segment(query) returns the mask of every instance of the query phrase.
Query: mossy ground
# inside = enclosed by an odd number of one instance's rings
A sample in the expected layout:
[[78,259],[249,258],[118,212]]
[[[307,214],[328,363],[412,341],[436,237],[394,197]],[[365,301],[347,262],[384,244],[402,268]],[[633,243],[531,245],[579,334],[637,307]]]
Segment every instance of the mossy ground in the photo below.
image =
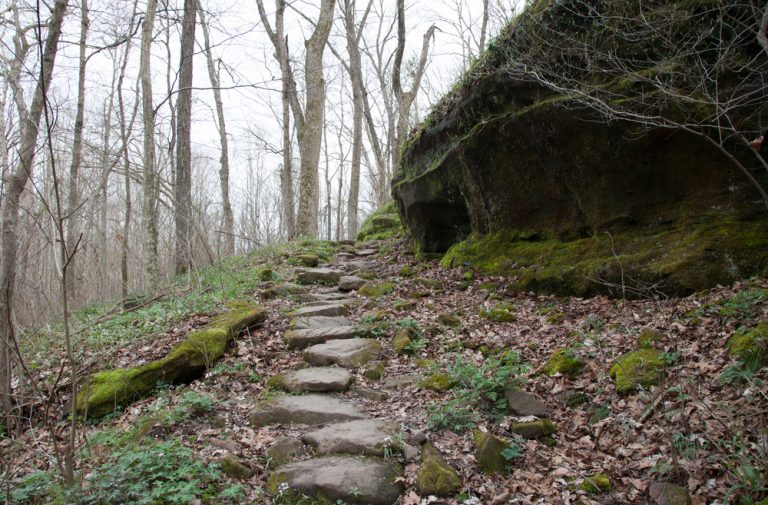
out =
[[728,339],[727,346],[729,354],[733,357],[753,368],[759,368],[764,366],[768,366],[768,321],[765,321],[752,328],[742,328],[737,331]]
[[628,353],[618,358],[609,371],[610,376],[614,379],[617,393],[622,394],[629,394],[637,391],[638,387],[648,388],[658,384],[661,378],[661,373],[665,365],[660,352],[653,349],[640,349]]
[[544,373],[551,376],[559,373],[571,377],[577,376],[582,370],[584,366],[583,360],[575,349],[567,348],[562,348],[553,352],[543,368]]
[[406,231],[402,224],[396,208],[394,202],[390,201],[379,209],[370,214],[362,224],[358,232],[357,237],[357,241],[383,240],[397,237],[401,235]]

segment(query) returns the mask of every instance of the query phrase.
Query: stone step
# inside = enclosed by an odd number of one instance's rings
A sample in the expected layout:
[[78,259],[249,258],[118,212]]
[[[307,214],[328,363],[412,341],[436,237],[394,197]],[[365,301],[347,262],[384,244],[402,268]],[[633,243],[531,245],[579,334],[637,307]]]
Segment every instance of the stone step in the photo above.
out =
[[324,316],[346,316],[349,312],[349,308],[345,305],[337,303],[327,304],[316,306],[307,306],[299,308],[289,313],[288,316],[294,318],[301,317]]
[[368,417],[365,413],[348,403],[331,396],[319,394],[309,394],[300,396],[282,395],[261,402],[254,407],[249,414],[249,421],[252,426],[259,427],[274,424],[298,424],[315,425],[333,422],[363,419]]
[[291,327],[296,330],[303,329],[308,329],[325,328],[343,326],[352,326],[352,322],[344,317],[336,316],[301,316],[293,319],[290,323]]
[[311,346],[304,353],[304,360],[315,366],[325,366],[334,364],[349,368],[353,368],[361,366],[370,361],[377,359],[381,352],[381,345],[377,340],[364,338],[351,338],[353,339],[335,340],[330,340],[324,343]]
[[310,293],[305,296],[306,300],[311,302],[318,301],[331,301],[347,299],[348,295],[344,293],[334,292],[330,293]]
[[332,424],[323,428],[305,434],[300,437],[303,442],[313,447],[315,454],[322,455],[345,454],[377,456],[386,456],[401,452],[402,446],[401,442],[402,434],[398,423],[386,420],[356,420]]
[[374,255],[378,253],[378,250],[374,249],[360,249],[355,252],[356,256],[361,257],[366,257]]
[[311,268],[309,269],[297,269],[297,283],[305,285],[312,284],[330,284],[337,285],[342,274],[340,271],[328,268]]
[[312,345],[324,343],[329,340],[346,339],[358,337],[362,337],[367,328],[352,326],[332,326],[330,327],[315,327],[290,330],[285,333],[284,339],[289,349],[305,348]]
[[283,390],[294,393],[309,393],[342,392],[348,390],[354,379],[352,375],[345,369],[333,367],[310,367],[304,369],[288,371],[274,376],[270,379],[269,384],[277,387]]
[[365,279],[355,276],[341,276],[338,286],[339,291],[348,291],[357,290],[361,287],[367,282]]
[[290,490],[312,497],[332,503],[339,501],[352,505],[394,505],[403,491],[402,477],[403,469],[401,465],[392,461],[360,456],[332,456],[291,463],[277,468],[268,480],[267,489],[273,495],[286,493]]
[[355,307],[361,304],[362,300],[354,298],[348,298],[344,298],[335,300],[325,300],[313,301],[305,303],[304,307],[315,307],[331,305],[343,305],[349,308]]

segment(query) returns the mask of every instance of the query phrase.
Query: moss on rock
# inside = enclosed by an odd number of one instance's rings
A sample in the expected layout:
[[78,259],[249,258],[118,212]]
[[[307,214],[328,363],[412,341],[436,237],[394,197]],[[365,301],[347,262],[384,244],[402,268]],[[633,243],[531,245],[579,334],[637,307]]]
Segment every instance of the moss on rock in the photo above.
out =
[[539,439],[554,434],[556,430],[555,425],[548,419],[539,419],[534,421],[515,423],[511,426],[511,431],[526,439]]
[[544,366],[543,372],[551,376],[559,373],[571,377],[575,377],[582,371],[584,364],[582,358],[578,355],[576,351],[570,348],[562,348],[553,352]]
[[411,334],[410,330],[407,328],[399,328],[396,332],[392,339],[391,343],[394,350],[396,354],[400,354],[404,353],[408,351],[408,345],[412,343]]
[[366,282],[358,291],[359,294],[370,298],[376,298],[384,296],[394,291],[394,284],[390,282]]
[[503,454],[505,450],[509,448],[509,442],[504,440],[489,433],[484,433],[476,428],[473,432],[473,438],[476,449],[475,454],[475,458],[481,470],[487,474],[505,474],[508,469],[508,462]]
[[656,344],[663,341],[665,338],[664,334],[659,331],[654,329],[650,329],[646,328],[641,331],[637,338],[637,348],[653,348],[654,344]]
[[362,373],[364,377],[370,380],[375,381],[380,380],[384,373],[385,369],[385,364],[380,361],[378,362],[372,362],[367,364],[363,369]]
[[639,349],[625,354],[619,357],[609,370],[610,377],[614,379],[617,393],[622,394],[629,394],[636,391],[638,387],[648,388],[657,384],[661,378],[661,373],[664,367],[665,363],[659,351],[651,349]]
[[390,201],[367,217],[362,224],[357,235],[358,242],[376,240],[382,240],[398,236],[403,233],[405,229],[402,224],[396,208],[394,202]]
[[439,392],[447,391],[452,388],[454,384],[454,382],[450,375],[440,372],[436,372],[425,377],[420,383],[421,388]]
[[432,495],[440,497],[445,497],[452,496],[460,490],[461,486],[461,480],[456,470],[451,467],[435,447],[428,443],[422,447],[422,461],[416,479],[416,486],[419,494],[425,496]]
[[612,485],[609,477],[604,474],[595,474],[587,477],[583,480],[579,487],[584,491],[591,495],[596,495],[610,492],[612,488]]
[[512,322],[516,320],[516,316],[513,307],[505,303],[498,303],[495,307],[489,308],[484,308],[479,311],[479,315],[485,319],[495,322]]
[[117,407],[125,405],[150,393],[159,383],[176,384],[186,383],[200,376],[211,366],[222,357],[227,347],[242,330],[265,321],[268,314],[263,309],[243,302],[232,302],[228,305],[231,310],[216,317],[206,326],[189,334],[187,338],[178,344],[163,358],[135,367],[99,372],[86,379],[76,399],[76,406],[78,414],[93,418],[102,417],[111,412]]
[[768,366],[768,321],[760,322],[755,328],[741,328],[734,333],[728,340],[727,345],[729,355],[748,365],[758,368],[764,366]]

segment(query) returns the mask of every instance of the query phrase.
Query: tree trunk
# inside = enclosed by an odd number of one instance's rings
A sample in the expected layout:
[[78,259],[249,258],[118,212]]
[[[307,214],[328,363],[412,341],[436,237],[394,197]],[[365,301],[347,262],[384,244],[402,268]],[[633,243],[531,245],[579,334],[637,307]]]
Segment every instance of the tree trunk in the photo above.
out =
[[[67,228],[66,239],[69,244],[77,244],[80,231],[79,195],[78,182],[82,156],[84,121],[86,58],[86,51],[87,33],[89,25],[87,0],[81,0],[81,19],[79,47],[79,61],[76,114],[72,152],[72,157],[69,174],[67,214],[65,218],[67,222]],[[73,255],[73,262],[69,267],[67,278],[67,290],[72,299],[76,299],[74,280],[77,272]]]
[[198,0],[198,7],[200,15],[200,21],[204,39],[204,49],[209,77],[213,92],[214,100],[218,121],[218,128],[220,139],[221,150],[219,175],[222,200],[224,226],[222,231],[223,237],[223,256],[230,256],[234,254],[235,250],[234,220],[229,191],[229,168],[228,143],[219,78],[215,69],[210,44],[209,32],[203,9]]
[[152,87],[150,55],[154,20],[158,0],[147,0],[147,8],[142,27],[141,35],[140,75],[142,94],[142,110],[144,131],[143,136],[143,165],[144,170],[142,211],[145,245],[145,256],[147,263],[147,272],[151,288],[156,289],[159,282],[158,255],[158,240],[156,206],[157,195],[156,184],[154,130],[155,125],[152,98]]
[[174,191],[175,220],[175,269],[177,274],[188,272],[192,266],[192,241],[191,174],[191,109],[193,66],[197,0],[185,0],[182,27],[180,72],[177,108],[177,148],[176,173]]
[[54,5],[43,48],[40,75],[29,111],[19,110],[21,134],[19,142],[19,161],[14,171],[7,174],[5,200],[2,210],[2,219],[0,247],[0,408],[6,428],[9,433],[14,429],[11,380],[12,368],[12,347],[15,341],[12,314],[15,289],[15,279],[17,267],[17,234],[19,222],[19,203],[22,193],[34,170],[34,161],[41,117],[45,103],[45,96],[50,84],[63,22],[69,0],[57,0]]

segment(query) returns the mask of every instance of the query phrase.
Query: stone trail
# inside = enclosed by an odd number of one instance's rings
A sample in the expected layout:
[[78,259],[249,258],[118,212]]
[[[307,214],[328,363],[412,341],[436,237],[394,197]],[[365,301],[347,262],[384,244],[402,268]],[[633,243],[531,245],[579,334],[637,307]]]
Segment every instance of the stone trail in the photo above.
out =
[[[255,427],[279,424],[304,426],[304,432],[298,439],[289,437],[276,442],[268,452],[277,466],[269,477],[267,488],[271,494],[290,497],[304,495],[335,504],[339,500],[350,505],[393,505],[403,492],[403,467],[400,456],[405,446],[400,424],[386,419],[373,419],[349,402],[331,394],[350,390],[353,394],[370,397],[371,391],[352,387],[354,378],[350,371],[378,358],[381,353],[381,343],[369,337],[367,326],[356,324],[345,317],[361,301],[352,294],[366,282],[353,273],[376,264],[372,259],[378,252],[373,246],[345,254],[336,255],[340,262],[339,270],[327,267],[296,269],[296,283],[303,288],[296,291],[306,303],[288,314],[291,329],[285,331],[284,338],[287,348],[299,351],[309,367],[281,372],[270,379],[270,386],[291,393],[310,393],[301,395],[281,394],[259,402],[249,414],[249,423]],[[312,449],[313,458],[293,462],[303,451],[303,443]]]

